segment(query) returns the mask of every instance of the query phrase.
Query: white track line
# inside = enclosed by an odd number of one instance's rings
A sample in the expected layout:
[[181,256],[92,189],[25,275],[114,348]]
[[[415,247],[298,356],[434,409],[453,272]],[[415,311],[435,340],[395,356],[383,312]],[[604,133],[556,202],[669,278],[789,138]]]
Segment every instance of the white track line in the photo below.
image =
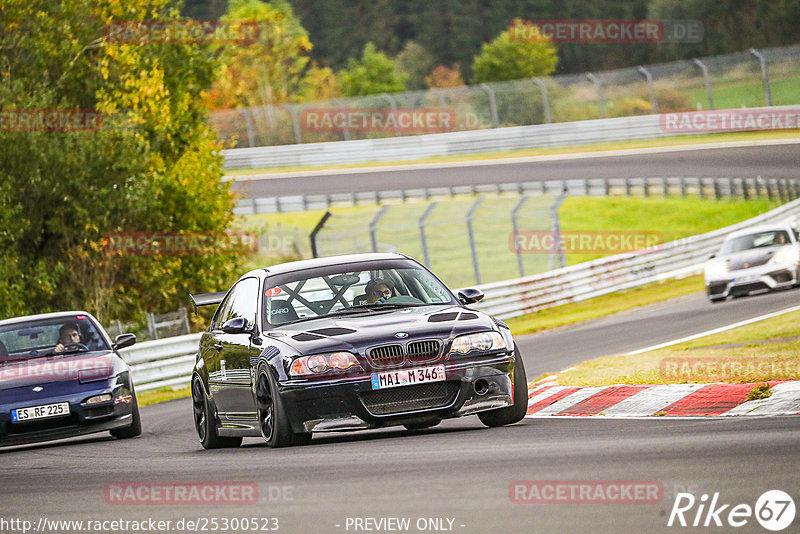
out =
[[750,324],[768,319],[792,312],[800,310],[800,305],[789,308],[768,314],[749,319],[707,331],[678,339],[629,352],[625,355],[634,355],[660,349],[707,336],[726,331]]

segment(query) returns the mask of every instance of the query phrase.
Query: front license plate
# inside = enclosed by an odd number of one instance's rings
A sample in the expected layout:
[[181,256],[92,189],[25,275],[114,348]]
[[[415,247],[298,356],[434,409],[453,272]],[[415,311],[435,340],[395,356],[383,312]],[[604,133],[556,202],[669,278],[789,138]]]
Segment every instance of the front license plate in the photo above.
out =
[[384,389],[394,387],[441,381],[445,380],[445,370],[444,365],[436,365],[438,366],[423,367],[376,373],[371,374],[372,386],[372,390]]
[[16,409],[12,410],[12,421],[15,422],[61,416],[66,416],[70,414],[68,402],[59,403]]

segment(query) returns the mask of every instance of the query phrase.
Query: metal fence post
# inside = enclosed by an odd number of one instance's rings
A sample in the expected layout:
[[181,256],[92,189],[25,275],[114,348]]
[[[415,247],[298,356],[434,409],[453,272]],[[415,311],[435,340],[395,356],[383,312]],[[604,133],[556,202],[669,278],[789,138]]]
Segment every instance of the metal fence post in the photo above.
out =
[[247,133],[249,145],[251,148],[255,147],[254,135],[252,121],[249,112],[247,108],[238,108],[239,112],[241,113],[245,120],[246,131]]
[[602,86],[600,81],[598,77],[589,71],[586,76],[595,86],[597,95],[597,99],[598,109],[599,118],[605,118],[604,101],[602,91]]
[[317,240],[317,236],[319,232],[323,228],[325,224],[332,214],[329,210],[325,213],[309,235],[312,257],[317,258],[318,257]]
[[[388,101],[393,112],[397,112],[397,103],[395,98],[386,93],[380,93],[380,97]],[[403,136],[400,130],[396,120],[395,119],[394,124],[395,137]]]
[[156,325],[155,317],[153,313],[147,313],[147,320],[148,332],[152,340],[158,339],[158,335]]
[[566,259],[561,234],[559,211],[560,207],[569,195],[565,188],[551,208],[552,231],[554,238],[553,245],[548,262],[548,270],[554,270],[555,257],[557,254],[559,261],[559,267],[566,267]]
[[658,108],[657,104],[655,91],[654,87],[653,78],[650,72],[644,67],[640,65],[641,66],[637,66],[637,71],[646,79],[651,103],[651,114],[658,114]]
[[530,79],[537,85],[538,85],[541,91],[543,101],[544,115],[546,123],[551,123],[551,113],[549,100],[547,88],[545,84],[541,79],[537,78]]
[[297,144],[302,144],[303,142],[302,134],[300,124],[299,118],[296,110],[294,106],[289,104],[283,104],[282,107],[290,112],[292,120],[294,133]]
[[345,140],[351,140],[351,137],[348,125],[347,114],[347,106],[345,101],[344,104],[341,100],[335,99],[330,101],[338,106],[339,108],[344,114],[345,118],[344,122],[344,126],[342,130]]
[[187,310],[184,306],[179,309],[179,318],[181,321],[184,329],[182,333],[185,335],[191,332],[189,323]]
[[707,66],[698,58],[694,58],[693,61],[694,64],[701,69],[704,78],[704,82],[708,100],[709,109],[714,110],[711,84],[710,80]]
[[439,201],[432,201],[419,219],[418,224],[423,254],[424,264],[430,268],[431,264],[425,228],[427,220],[437,205]]
[[481,279],[476,244],[472,222],[475,213],[480,206],[484,199],[484,196],[479,196],[469,210],[466,216],[466,222],[472,257],[473,266],[476,280],[476,284],[481,284]]
[[481,83],[480,86],[487,94],[489,97],[490,111],[492,119],[492,127],[496,129],[499,125],[499,120],[496,101],[495,94],[494,90],[486,83]]
[[765,95],[767,106],[772,106],[772,102],[771,93],[768,75],[767,64],[766,60],[760,52],[754,48],[750,48],[749,52],[759,61],[760,65]]
[[376,233],[378,225],[390,207],[390,205],[384,205],[379,211],[370,223],[369,228],[371,243],[373,252],[378,252],[378,245]]
[[524,195],[512,210],[511,215],[515,253],[517,257],[518,267],[520,277],[525,277],[524,262],[520,248],[519,239],[518,215],[523,206],[529,198],[529,195]]

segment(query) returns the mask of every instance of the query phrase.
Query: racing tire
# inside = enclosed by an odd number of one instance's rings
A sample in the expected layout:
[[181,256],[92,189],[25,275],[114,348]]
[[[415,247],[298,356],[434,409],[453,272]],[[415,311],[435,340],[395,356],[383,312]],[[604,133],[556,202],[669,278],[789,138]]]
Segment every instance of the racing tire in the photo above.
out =
[[259,425],[262,436],[270,448],[285,447],[295,445],[305,445],[311,442],[312,437],[311,433],[293,433],[276,382],[269,370],[262,368],[258,374],[258,379],[256,383],[256,401]]
[[138,404],[138,400],[135,392],[131,386],[131,393],[133,398],[132,403],[132,424],[126,427],[115,429],[109,431],[112,436],[121,439],[126,439],[136,437],[142,434],[142,430],[141,421]]
[[195,427],[202,445],[204,449],[231,448],[240,446],[242,442],[242,437],[235,437],[221,436],[217,433],[216,420],[217,420],[216,411],[211,409],[211,403],[206,394],[199,378],[194,378],[192,385],[192,395],[193,411]]
[[522,420],[526,414],[528,406],[528,386],[523,361],[516,346],[515,349],[514,386],[513,398],[514,404],[511,406],[483,412],[477,414],[481,422],[488,427],[498,427],[516,423]]

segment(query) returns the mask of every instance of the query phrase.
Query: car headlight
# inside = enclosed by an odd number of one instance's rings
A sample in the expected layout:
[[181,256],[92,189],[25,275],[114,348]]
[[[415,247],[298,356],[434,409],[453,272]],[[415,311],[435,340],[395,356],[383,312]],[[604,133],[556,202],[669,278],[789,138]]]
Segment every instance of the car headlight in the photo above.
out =
[[778,251],[773,258],[773,261],[787,267],[796,267],[800,261],[798,250],[795,246],[790,247],[785,247]]
[[497,332],[482,332],[482,333],[462,335],[455,338],[452,343],[449,353],[466,354],[473,350],[482,351],[488,351],[506,349],[508,346],[502,335]]
[[112,396],[108,392],[104,394],[98,395],[89,398],[83,403],[89,405],[107,402],[112,401]]
[[705,274],[706,278],[721,278],[727,276],[729,271],[728,266],[726,261],[716,260],[718,261],[712,261],[707,264],[705,268]]
[[354,371],[364,370],[354,355],[348,352],[335,352],[330,354],[324,354],[305,356],[300,357],[293,360],[290,366],[289,373],[291,377],[303,377],[324,375],[334,373],[340,373],[347,370]]

